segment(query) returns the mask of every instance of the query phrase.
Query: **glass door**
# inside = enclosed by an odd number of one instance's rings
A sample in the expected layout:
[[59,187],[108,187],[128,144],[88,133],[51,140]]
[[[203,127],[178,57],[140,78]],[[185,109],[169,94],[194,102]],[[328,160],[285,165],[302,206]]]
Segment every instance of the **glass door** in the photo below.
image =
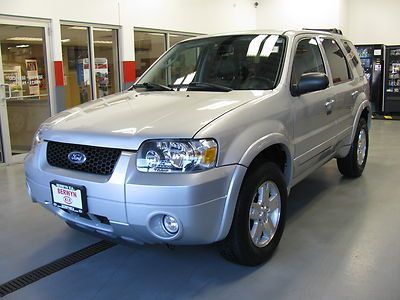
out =
[[22,161],[24,156],[30,149],[33,136],[39,125],[50,116],[50,111],[48,75],[48,55],[46,49],[46,34],[47,26],[40,23],[36,27],[31,21],[27,24],[19,22],[3,22],[0,18],[0,102],[1,156],[2,162],[10,163]]

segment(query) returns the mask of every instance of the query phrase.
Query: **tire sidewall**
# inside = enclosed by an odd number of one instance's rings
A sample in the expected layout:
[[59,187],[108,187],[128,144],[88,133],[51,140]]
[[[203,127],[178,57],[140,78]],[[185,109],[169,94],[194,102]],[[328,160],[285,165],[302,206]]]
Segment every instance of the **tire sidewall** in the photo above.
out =
[[[355,139],[354,137],[352,153],[355,167],[357,170],[360,175],[363,171],[365,167],[367,160],[368,156],[369,144],[369,136],[367,124],[366,120],[363,118],[361,118],[358,124]],[[357,153],[358,147],[359,135],[362,129],[363,130],[364,130],[366,137],[366,150],[364,159],[363,163],[359,166]]]
[[[241,242],[239,243],[242,253],[247,253],[247,259],[257,264],[264,262],[270,257],[277,246],[283,233],[286,218],[287,200],[287,188],[282,174],[279,168],[275,163],[267,162],[251,170],[249,175],[246,176],[239,194],[237,208],[235,214],[235,221],[238,223],[234,227]],[[250,208],[258,189],[262,183],[267,181],[271,181],[275,183],[279,190],[281,201],[281,209],[278,227],[271,241],[265,247],[257,247],[253,242],[250,234],[249,225],[249,214]]]

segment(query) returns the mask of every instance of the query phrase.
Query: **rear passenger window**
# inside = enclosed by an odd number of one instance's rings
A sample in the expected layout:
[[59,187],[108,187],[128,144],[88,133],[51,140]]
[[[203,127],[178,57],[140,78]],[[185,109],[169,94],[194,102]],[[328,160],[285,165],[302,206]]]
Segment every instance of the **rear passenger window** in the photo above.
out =
[[360,77],[364,76],[364,70],[358,57],[356,53],[358,53],[357,52],[353,44],[349,41],[342,41],[345,49],[348,55],[348,58],[352,63],[355,66],[357,73]]
[[328,61],[331,71],[332,75],[333,83],[336,84],[347,81],[351,78],[350,71],[348,67],[347,62],[343,53],[337,44],[335,40],[331,39],[321,38],[322,44],[327,56]]
[[291,81],[291,85],[297,84],[299,82],[301,75],[306,73],[317,72],[326,73],[323,62],[321,53],[316,39],[313,38],[309,39],[305,39],[300,41],[297,46],[296,52],[294,57],[292,73]]

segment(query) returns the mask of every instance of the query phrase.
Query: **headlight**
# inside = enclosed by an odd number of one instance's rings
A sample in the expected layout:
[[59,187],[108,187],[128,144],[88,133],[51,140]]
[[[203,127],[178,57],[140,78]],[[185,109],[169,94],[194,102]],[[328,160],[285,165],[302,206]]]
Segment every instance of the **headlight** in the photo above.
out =
[[193,172],[210,169],[216,165],[218,147],[216,141],[211,139],[201,139],[197,140],[150,140],[143,143],[139,149],[137,159],[137,169],[142,172],[176,173]]

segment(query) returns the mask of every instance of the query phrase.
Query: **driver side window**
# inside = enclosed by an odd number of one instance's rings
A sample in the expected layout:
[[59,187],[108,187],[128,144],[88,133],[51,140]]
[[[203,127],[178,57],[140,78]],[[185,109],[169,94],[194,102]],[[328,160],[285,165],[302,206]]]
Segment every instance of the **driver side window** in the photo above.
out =
[[321,53],[317,42],[315,38],[308,38],[300,41],[297,46],[296,52],[294,57],[292,70],[291,81],[291,86],[296,85],[299,81],[302,74],[314,72],[326,73]]

